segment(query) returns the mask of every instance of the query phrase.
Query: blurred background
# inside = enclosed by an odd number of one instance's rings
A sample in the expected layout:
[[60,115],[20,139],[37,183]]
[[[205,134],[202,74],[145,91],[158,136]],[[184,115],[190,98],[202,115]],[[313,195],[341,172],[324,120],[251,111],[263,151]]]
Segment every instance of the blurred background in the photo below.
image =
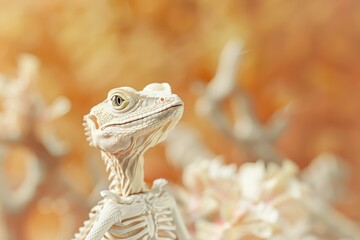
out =
[[[3,202],[0,206],[0,239],[34,240],[49,239],[69,239],[87,217],[89,210],[99,197],[98,191],[106,187],[106,174],[98,151],[88,146],[82,129],[82,117],[96,104],[104,99],[111,88],[125,86],[141,89],[147,84],[154,82],[168,82],[185,103],[185,110],[182,121],[199,132],[204,144],[217,155],[223,155],[227,162],[241,163],[244,150],[216,129],[210,120],[196,114],[194,107],[199,94],[193,84],[210,82],[215,74],[221,50],[229,39],[238,38],[244,43],[244,51],[237,75],[237,85],[251,97],[254,113],[265,123],[275,111],[291,102],[296,103],[289,118],[289,124],[275,145],[284,156],[294,161],[302,168],[322,152],[330,152],[339,156],[349,169],[349,177],[346,181],[347,188],[336,207],[354,221],[360,221],[360,140],[358,136],[360,131],[360,1],[354,0],[284,1],[236,0],[216,1],[192,0],[155,1],[135,0],[72,1],[68,0],[0,0],[0,71],[6,80],[0,82],[0,94],[5,103],[0,108],[6,115],[10,109],[19,109],[20,122],[12,121],[13,127],[3,123],[0,131],[10,132],[5,138],[16,134],[15,138],[0,140]],[[181,182],[181,171],[166,161],[163,144],[146,153],[145,175],[147,182],[162,177],[174,182]],[[25,181],[30,166],[29,159],[39,165],[39,184],[25,203],[12,206],[19,196],[6,194],[6,189],[16,189]],[[27,91],[14,91],[6,86],[22,77],[29,77],[32,83]],[[28,73],[21,74],[19,60],[24,53],[37,57]],[[10,129],[31,128],[24,132],[34,132],[34,140],[25,134]],[[51,111],[55,112],[60,107],[58,117],[47,119]],[[44,131],[53,133],[49,137]],[[42,139],[37,145],[35,139]]]

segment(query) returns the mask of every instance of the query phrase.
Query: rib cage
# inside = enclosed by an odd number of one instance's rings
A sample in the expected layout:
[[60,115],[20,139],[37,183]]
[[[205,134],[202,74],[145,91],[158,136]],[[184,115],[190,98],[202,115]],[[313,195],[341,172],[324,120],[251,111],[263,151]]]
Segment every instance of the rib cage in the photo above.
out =
[[120,221],[112,226],[102,239],[105,240],[116,240],[120,239],[131,240],[143,239],[144,240],[148,239],[169,240],[176,239],[176,229],[174,221],[173,204],[173,199],[166,191],[162,191],[160,196],[152,197],[155,195],[151,192],[137,195],[136,200],[126,207],[132,210],[124,214],[124,216],[119,216]]

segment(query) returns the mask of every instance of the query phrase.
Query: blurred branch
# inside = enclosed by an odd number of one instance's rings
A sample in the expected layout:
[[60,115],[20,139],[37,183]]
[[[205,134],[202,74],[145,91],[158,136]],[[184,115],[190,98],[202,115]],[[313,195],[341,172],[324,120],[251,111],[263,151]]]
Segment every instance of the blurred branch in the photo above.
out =
[[[14,190],[10,188],[4,173],[0,173],[0,200],[4,207],[4,217],[10,221],[15,223],[8,228],[10,236],[14,239],[24,240],[23,233],[15,229],[21,229],[25,222],[24,216],[43,198],[45,193],[49,194],[58,191],[70,198],[72,203],[75,203],[77,212],[82,211],[87,212],[88,205],[84,203],[86,198],[82,195],[74,188],[73,183],[67,182],[61,172],[59,165],[66,154],[66,150],[51,132],[50,125],[51,121],[62,116],[68,112],[70,108],[70,102],[66,97],[61,97],[55,100],[50,106],[46,106],[43,102],[39,94],[34,90],[33,83],[36,79],[39,63],[35,57],[28,55],[20,57],[18,75],[16,79],[12,80],[5,79],[4,77],[0,78],[2,87],[0,93],[0,101],[3,110],[0,116],[0,144],[3,148],[8,149],[19,146],[22,146],[30,150],[33,155],[24,160],[26,167],[26,171],[25,176],[19,187]],[[0,161],[0,171],[4,171],[4,160]],[[4,159],[6,150],[0,157]]]
[[208,159],[212,159],[216,157],[203,143],[200,138],[200,135],[190,127],[183,123],[181,123],[175,128],[174,128],[165,141],[166,147],[165,149],[166,153],[167,159],[169,159],[173,165],[182,169],[188,165],[192,163]]
[[[245,151],[248,156],[246,160],[254,160],[261,159],[268,162],[279,162],[281,159],[281,154],[275,149],[274,143],[281,134],[288,123],[287,111],[288,107],[280,110],[272,116],[267,125],[263,126],[254,113],[252,103],[246,93],[236,85],[236,77],[242,49],[242,44],[238,41],[232,40],[227,43],[222,52],[220,58],[218,68],[214,77],[204,90],[202,95],[198,100],[196,104],[196,109],[197,113],[211,119],[217,128],[239,145]],[[222,106],[226,99],[232,100],[232,107],[235,117],[233,125],[227,117]]]
[[[306,199],[306,203],[313,216],[317,220],[314,220],[314,225],[316,226],[315,222],[321,220],[322,225],[326,224],[327,233],[337,236],[337,239],[349,239],[356,240],[360,235],[360,230],[358,225],[353,222],[348,218],[337,210],[322,198],[316,195],[313,195],[312,198]],[[321,231],[321,225],[320,226],[319,225]]]
[[[6,183],[4,171],[0,175],[0,182],[1,186],[0,193],[1,201],[7,212],[12,212],[21,211],[26,204],[34,197],[37,186],[39,185],[43,178],[43,172],[40,165],[38,159],[31,156],[26,159],[27,170],[23,181],[21,185],[15,190],[10,190]],[[0,171],[2,171],[1,167]]]

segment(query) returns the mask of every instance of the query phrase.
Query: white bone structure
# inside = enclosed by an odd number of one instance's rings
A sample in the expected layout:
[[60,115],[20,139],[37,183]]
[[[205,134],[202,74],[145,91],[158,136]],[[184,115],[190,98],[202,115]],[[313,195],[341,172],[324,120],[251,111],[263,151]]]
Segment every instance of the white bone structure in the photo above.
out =
[[124,240],[147,239],[170,240],[186,240],[191,239],[181,217],[174,199],[164,188],[166,181],[162,179],[155,180],[153,186],[150,190],[144,180],[144,173],[143,169],[144,161],[143,155],[146,150],[164,140],[169,132],[176,124],[183,114],[183,101],[176,95],[171,93],[171,89],[168,83],[154,83],[148,85],[141,92],[129,87],[118,88],[111,90],[105,100],[92,108],[89,114],[84,117],[84,123],[86,134],[91,145],[101,150],[102,156],[109,174],[110,185],[108,190],[100,192],[104,198],[91,210],[89,219],[75,236],[74,240],[126,239]]
[[[181,235],[177,238],[177,235],[186,231],[181,221],[176,204],[172,196],[163,188],[167,181],[163,179],[159,179],[154,182],[154,187],[146,193],[131,195],[127,197],[120,197],[110,191],[103,191],[102,194],[106,201],[97,220],[85,240],[102,239],[126,239],[131,240],[142,239],[188,239],[186,235]],[[176,225],[182,229],[177,229]]]

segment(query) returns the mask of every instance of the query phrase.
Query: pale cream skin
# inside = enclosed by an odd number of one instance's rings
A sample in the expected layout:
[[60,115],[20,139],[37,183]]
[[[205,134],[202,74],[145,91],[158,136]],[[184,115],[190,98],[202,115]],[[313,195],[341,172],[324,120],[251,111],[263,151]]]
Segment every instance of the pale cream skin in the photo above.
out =
[[[152,207],[151,202],[156,202],[156,196],[164,199],[162,205],[168,204],[171,208],[173,220],[172,224],[176,225],[176,239],[186,239],[190,239],[179,214],[175,202],[166,200],[168,195],[159,185],[156,190],[150,190],[144,180],[144,154],[146,150],[164,140],[171,129],[177,124],[183,113],[183,101],[176,95],[171,93],[170,86],[166,83],[154,83],[147,86],[140,92],[128,87],[116,88],[110,91],[106,99],[92,108],[89,114],[84,117],[84,124],[90,145],[100,149],[109,174],[110,183],[109,190],[104,194],[111,198],[124,202],[130,199],[128,204],[113,205],[113,202],[103,207],[104,203],[99,207],[92,211],[96,215],[96,219],[90,217],[90,221],[80,232],[75,238],[90,240],[101,239],[104,235],[116,222],[121,228],[121,219],[126,216],[137,217],[132,211],[133,198],[151,194],[148,207]],[[155,239],[153,229],[148,231],[147,239]],[[129,236],[127,239],[138,239]],[[150,225],[158,223],[153,221]],[[170,237],[165,239],[175,239]]]

